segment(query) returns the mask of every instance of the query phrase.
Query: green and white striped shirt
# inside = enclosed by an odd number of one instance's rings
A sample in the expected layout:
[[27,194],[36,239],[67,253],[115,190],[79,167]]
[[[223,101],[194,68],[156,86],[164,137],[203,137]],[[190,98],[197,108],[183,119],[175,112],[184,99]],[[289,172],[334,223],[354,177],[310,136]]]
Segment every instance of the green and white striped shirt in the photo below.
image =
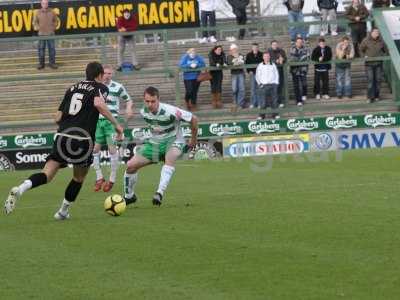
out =
[[148,126],[151,132],[151,138],[148,140],[152,143],[161,143],[175,136],[177,142],[184,142],[183,132],[180,126],[182,121],[185,122],[191,122],[192,118],[192,113],[171,105],[160,102],[158,110],[155,114],[151,112],[145,107],[140,110],[141,114]]
[[[111,81],[109,85],[107,85],[109,92],[108,96],[106,100],[106,103],[110,111],[114,117],[118,117],[120,109],[120,100],[124,101],[125,102],[132,100],[131,99],[124,86],[121,84],[117,82],[113,81]],[[100,114],[98,118],[104,119],[105,117]]]

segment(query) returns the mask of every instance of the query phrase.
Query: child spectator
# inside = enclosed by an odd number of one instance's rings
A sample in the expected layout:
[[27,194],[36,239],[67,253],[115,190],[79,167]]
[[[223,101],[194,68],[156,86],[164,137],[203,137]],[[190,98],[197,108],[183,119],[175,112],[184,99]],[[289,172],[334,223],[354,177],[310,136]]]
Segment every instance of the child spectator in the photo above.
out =
[[[332,58],[332,51],[330,47],[326,45],[325,40],[323,37],[319,38],[318,47],[314,48],[311,57],[312,60],[322,64],[314,64],[315,69],[314,78],[314,93],[317,100],[321,100],[321,90],[323,99],[328,100],[329,98],[329,71],[331,68],[331,63],[322,63],[323,62],[329,62]],[[322,81],[322,91],[320,85]]]
[[[258,85],[258,90],[261,109],[267,109],[268,101],[273,111],[272,118],[279,118],[279,114],[275,111],[278,105],[277,102],[277,89],[279,82],[279,74],[276,65],[271,61],[271,57],[269,52],[265,52],[263,55],[263,61],[257,66],[256,73],[256,81]],[[260,113],[260,119],[265,119],[265,113]]]

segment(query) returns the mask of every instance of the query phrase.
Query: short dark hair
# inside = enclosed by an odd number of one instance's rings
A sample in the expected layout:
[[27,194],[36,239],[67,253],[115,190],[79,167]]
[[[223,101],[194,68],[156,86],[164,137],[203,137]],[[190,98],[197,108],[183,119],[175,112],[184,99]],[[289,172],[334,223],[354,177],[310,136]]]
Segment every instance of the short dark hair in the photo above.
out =
[[351,39],[346,35],[344,36],[343,36],[341,40],[344,41],[345,40],[349,41]]
[[253,41],[252,46],[258,46],[260,45],[256,42],[254,42]]
[[155,95],[158,99],[159,97],[159,90],[156,88],[152,86],[150,86],[145,89],[144,94],[147,94],[154,97]]
[[319,44],[321,42],[325,42],[325,39],[322,37],[321,36],[318,40]]
[[86,68],[86,79],[92,81],[100,75],[104,74],[104,70],[102,65],[98,62],[92,62],[88,64]]

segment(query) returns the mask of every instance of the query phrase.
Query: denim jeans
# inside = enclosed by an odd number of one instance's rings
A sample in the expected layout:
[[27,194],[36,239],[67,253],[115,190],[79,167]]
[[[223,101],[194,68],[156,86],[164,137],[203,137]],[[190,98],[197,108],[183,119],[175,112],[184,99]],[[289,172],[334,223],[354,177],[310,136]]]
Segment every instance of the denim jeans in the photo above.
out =
[[297,103],[302,102],[303,102],[302,98],[303,96],[307,96],[307,75],[305,74],[301,74],[295,75],[297,74],[292,74],[294,90],[296,101]]
[[39,60],[39,64],[43,66],[45,65],[45,54],[46,44],[47,44],[49,55],[49,63],[51,64],[55,64],[55,57],[56,53],[55,46],[55,40],[40,40],[38,46],[38,52]]
[[245,75],[244,73],[240,73],[238,74],[231,74],[233,98],[235,103],[235,104],[243,108],[245,107]]
[[[214,27],[216,24],[216,18],[215,11],[201,11],[201,25],[204,27],[211,26],[209,27]],[[211,31],[207,32],[208,31],[203,31],[203,37],[216,36],[216,32],[215,31]]]
[[372,65],[366,65],[367,76],[368,84],[368,89],[367,96],[368,94],[368,99],[372,99],[379,98],[380,92],[380,83],[382,75],[382,64],[376,64]]
[[[301,35],[303,39],[307,38],[307,35],[306,28],[303,26],[296,25],[296,26],[289,25],[289,34],[292,41],[295,41],[297,35]],[[303,22],[304,20],[304,16],[302,12],[293,11],[289,11],[288,14],[288,18],[289,22]]]
[[349,97],[351,97],[352,93],[351,78],[351,67],[349,66],[344,68],[337,66],[336,67],[336,93],[338,97],[344,96]]
[[255,73],[251,72],[249,73],[250,77],[250,80],[251,96],[250,102],[252,106],[256,108],[260,105],[257,89],[257,84],[255,76]]

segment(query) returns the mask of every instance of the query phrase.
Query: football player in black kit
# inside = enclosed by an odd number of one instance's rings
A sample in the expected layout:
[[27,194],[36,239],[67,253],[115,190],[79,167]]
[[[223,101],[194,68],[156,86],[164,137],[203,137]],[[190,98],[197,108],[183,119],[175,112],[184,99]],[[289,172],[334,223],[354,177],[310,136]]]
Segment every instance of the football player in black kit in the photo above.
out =
[[65,94],[64,98],[55,116],[55,121],[59,126],[54,143],[52,153],[48,156],[47,161],[43,169],[40,173],[33,174],[20,185],[12,188],[4,205],[5,213],[10,214],[14,209],[17,201],[23,193],[28,190],[50,182],[54,177],[59,169],[65,167],[69,164],[73,164],[73,176],[65,191],[64,199],[60,208],[53,217],[57,220],[64,220],[70,218],[69,209],[79,193],[93,159],[92,155],[97,121],[100,113],[110,121],[116,129],[117,135],[116,139],[121,141],[123,134],[123,129],[117,122],[108,109],[104,99],[106,99],[108,92],[108,88],[101,83],[104,72],[102,65],[97,62],[92,62],[87,65],[86,70],[86,80],[77,83],[68,89]]

